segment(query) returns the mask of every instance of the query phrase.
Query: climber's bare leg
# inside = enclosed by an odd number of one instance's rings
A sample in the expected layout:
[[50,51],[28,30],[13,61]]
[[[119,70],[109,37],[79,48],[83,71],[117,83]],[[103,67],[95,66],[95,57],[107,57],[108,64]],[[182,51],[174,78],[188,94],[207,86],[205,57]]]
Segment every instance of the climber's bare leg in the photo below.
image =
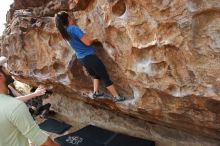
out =
[[99,90],[100,80],[98,79],[93,79],[94,92],[93,93],[93,99],[97,98],[98,97],[102,96],[105,94],[103,92],[99,92]]
[[115,88],[113,84],[107,87],[107,88],[113,96],[113,101],[116,102],[124,101],[125,99],[125,97],[119,95]]
[[98,79],[93,79],[94,92],[98,92],[99,90],[100,80]]
[[107,87],[107,88],[112,95],[114,96],[112,97],[118,97],[119,95],[115,88],[113,84]]

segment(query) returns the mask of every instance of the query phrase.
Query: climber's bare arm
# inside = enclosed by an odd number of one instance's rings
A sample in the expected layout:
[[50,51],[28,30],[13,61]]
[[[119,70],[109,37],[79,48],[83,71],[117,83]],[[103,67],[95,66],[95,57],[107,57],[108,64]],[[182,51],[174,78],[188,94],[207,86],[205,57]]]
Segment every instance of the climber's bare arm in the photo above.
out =
[[94,42],[92,41],[88,38],[86,34],[84,34],[81,38],[80,40],[87,46],[89,46]]

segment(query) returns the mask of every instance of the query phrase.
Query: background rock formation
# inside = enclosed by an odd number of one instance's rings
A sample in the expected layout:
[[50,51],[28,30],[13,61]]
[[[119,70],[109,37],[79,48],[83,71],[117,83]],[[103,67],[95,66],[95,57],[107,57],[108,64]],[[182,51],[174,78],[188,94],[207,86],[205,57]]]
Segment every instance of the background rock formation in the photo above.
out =
[[[8,25],[1,39],[1,55],[5,55],[9,58],[8,63],[9,70],[19,80],[34,85],[41,83],[68,97],[80,99],[90,104],[120,112],[140,119],[175,128],[202,134],[220,139],[220,24],[220,0],[155,0],[151,1],[141,0],[56,0],[52,1],[46,0],[42,1],[26,0],[15,0],[8,13],[7,18]],[[105,64],[110,74],[112,79],[121,93],[132,98],[121,104],[113,104],[112,102],[103,100],[97,101],[92,101],[87,98],[92,88],[91,79],[84,70],[77,62],[74,55],[72,65],[70,65],[72,57],[72,51],[56,30],[54,22],[54,14],[62,10],[73,12],[75,16],[78,20],[78,24],[93,40],[97,39],[99,43],[94,44],[97,53]]]

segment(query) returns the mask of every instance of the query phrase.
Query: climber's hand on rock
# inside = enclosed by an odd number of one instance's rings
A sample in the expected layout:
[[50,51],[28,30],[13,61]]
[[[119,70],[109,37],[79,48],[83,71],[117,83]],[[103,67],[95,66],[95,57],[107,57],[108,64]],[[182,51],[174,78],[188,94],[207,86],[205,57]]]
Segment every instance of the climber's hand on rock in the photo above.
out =
[[80,38],[80,39],[86,46],[90,46],[92,43],[93,42],[89,39],[90,38],[86,36],[88,35],[84,34],[83,37]]
[[100,41],[96,38],[91,41],[94,43],[98,43]]
[[38,86],[38,87],[35,92],[34,91],[35,96],[40,96],[45,94],[46,92],[46,88],[42,85]]

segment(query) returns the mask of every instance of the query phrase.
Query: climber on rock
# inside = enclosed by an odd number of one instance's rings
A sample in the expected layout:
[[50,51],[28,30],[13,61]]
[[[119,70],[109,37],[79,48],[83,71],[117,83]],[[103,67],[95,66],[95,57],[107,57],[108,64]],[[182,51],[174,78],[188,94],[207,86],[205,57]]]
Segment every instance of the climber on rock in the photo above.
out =
[[104,93],[99,92],[99,85],[101,79],[103,81],[105,86],[110,92],[113,96],[113,101],[116,102],[124,101],[125,97],[119,95],[114,86],[112,81],[111,81],[109,76],[104,65],[101,60],[97,57],[95,52],[92,46],[92,42],[83,32],[76,24],[75,17],[71,16],[66,12],[63,11],[56,14],[55,20],[56,22],[56,26],[58,30],[62,36],[75,51],[77,59],[81,65],[85,67],[88,73],[94,78],[93,80],[93,84],[94,88],[93,97],[94,99],[100,96],[104,96]]

